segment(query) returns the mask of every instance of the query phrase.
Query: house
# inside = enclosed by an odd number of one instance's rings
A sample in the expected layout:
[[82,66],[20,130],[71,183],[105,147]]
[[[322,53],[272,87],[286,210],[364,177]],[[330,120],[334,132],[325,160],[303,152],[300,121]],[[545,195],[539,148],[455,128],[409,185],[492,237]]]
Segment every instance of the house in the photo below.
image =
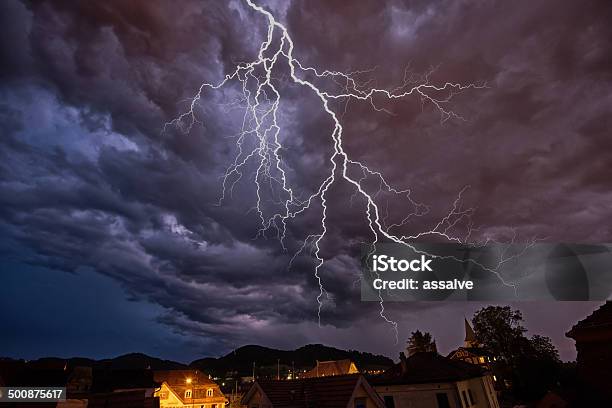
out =
[[359,372],[355,364],[349,359],[342,359],[344,360],[321,361],[317,361],[315,367],[302,375],[301,378],[326,377],[330,376],[354,374]]
[[504,381],[505,375],[496,363],[497,358],[486,351],[478,341],[472,327],[468,321],[464,319],[465,334],[464,345],[450,352],[447,357],[454,360],[458,360],[477,365],[486,370],[491,371],[492,376],[496,390],[502,390],[511,386],[510,380]]
[[493,360],[493,356],[487,353],[485,349],[481,347],[471,326],[467,319],[464,319],[465,334],[464,345],[455,350],[451,351],[448,355],[449,358],[464,361],[473,364],[481,366],[484,368],[489,368],[489,363]]
[[372,379],[371,383],[388,408],[500,408],[491,376],[484,370],[476,365],[444,357],[435,352],[418,352],[407,358],[404,353],[400,353],[400,362],[389,369],[381,375]]
[[205,375],[197,370],[170,370],[166,371],[155,371],[154,376],[155,380],[161,384],[160,388],[155,392],[155,396],[159,398],[160,404],[160,408],[179,408],[183,407],[196,408],[222,408],[228,400],[222,392],[219,386]]
[[612,301],[608,301],[590,315],[573,326],[566,336],[575,340],[577,353],[577,372],[580,383],[579,388],[581,403],[586,404],[606,406],[612,406],[612,387],[610,387],[610,380],[612,369]]
[[316,377],[296,380],[256,381],[242,399],[243,406],[250,408],[384,408],[384,404],[364,376],[357,374],[350,375],[339,375],[323,377]]

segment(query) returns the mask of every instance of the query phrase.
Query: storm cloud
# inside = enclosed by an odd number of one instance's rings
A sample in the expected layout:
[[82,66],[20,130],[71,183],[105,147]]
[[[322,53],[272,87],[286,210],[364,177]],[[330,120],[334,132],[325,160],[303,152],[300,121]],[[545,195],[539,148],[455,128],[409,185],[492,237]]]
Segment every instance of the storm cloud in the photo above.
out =
[[[258,218],[253,216],[254,188],[246,176],[220,206],[221,178],[236,150],[231,137],[239,129],[240,111],[232,107],[233,89],[206,93],[199,107],[203,123],[189,133],[163,130],[165,124],[183,112],[203,81],[217,83],[239,62],[253,60],[265,32],[265,20],[238,1],[106,1],[90,2],[9,0],[1,3],[0,126],[0,224],[3,258],[50,269],[49,273],[79,274],[91,269],[120,283],[128,297],[153,304],[161,310],[156,322],[200,342],[210,355],[250,341],[288,347],[311,340],[350,346],[355,330],[373,324],[384,336],[367,335],[353,346],[386,353],[395,348],[389,327],[379,319],[377,305],[359,302],[358,245],[370,239],[361,200],[348,202],[353,190],[341,182],[330,191],[329,233],[321,245],[326,262],[320,273],[326,290],[319,329],[317,323],[318,282],[313,275],[314,260],[306,253],[289,266],[292,253],[284,250],[273,236],[257,237]],[[295,44],[295,55],[306,65],[342,71],[366,70],[376,86],[390,88],[402,83],[407,67],[418,76],[434,67],[431,82],[487,83],[487,87],[456,95],[451,107],[467,120],[440,121],[439,112],[415,98],[385,104],[386,113],[373,111],[370,105],[351,102],[342,117],[346,150],[431,207],[429,214],[406,225],[409,232],[431,227],[449,208],[459,191],[466,186],[465,205],[477,208],[474,218],[478,237],[527,240],[537,237],[553,242],[612,242],[612,149],[610,109],[612,105],[612,7],[607,1],[565,2],[541,1],[532,2],[370,1],[270,2],[265,5],[287,26]],[[308,193],[319,183],[329,166],[331,124],[308,91],[285,83],[281,118],[291,176]],[[458,337],[431,323],[445,309],[459,315],[480,305],[420,304],[388,304],[388,315],[399,322],[403,334],[421,325],[448,346]],[[316,210],[289,225],[290,243],[294,245],[318,230]],[[552,335],[557,343],[573,321],[560,322]],[[391,217],[402,220],[402,204],[390,204]],[[579,316],[594,306],[574,304]]]

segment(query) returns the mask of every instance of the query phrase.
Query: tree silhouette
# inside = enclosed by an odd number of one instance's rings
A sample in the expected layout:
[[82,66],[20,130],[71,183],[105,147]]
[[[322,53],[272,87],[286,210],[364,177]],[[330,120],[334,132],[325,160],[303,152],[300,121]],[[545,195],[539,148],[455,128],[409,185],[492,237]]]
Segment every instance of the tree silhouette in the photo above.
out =
[[516,397],[531,399],[541,398],[549,389],[554,388],[559,378],[561,367],[558,352],[548,337],[537,335],[527,338],[525,334],[527,330],[522,324],[522,313],[518,310],[513,310],[508,306],[487,306],[476,312],[472,321],[477,340],[491,354],[496,357],[496,365],[505,373],[504,378],[512,381],[512,390]]
[[483,308],[476,312],[472,321],[475,334],[479,343],[483,345],[490,353],[506,362],[511,362],[519,355],[523,354],[525,345],[525,339],[524,334],[526,330],[522,325],[522,313],[518,310],[513,310],[508,306],[489,306]]
[[407,342],[407,351],[409,356],[419,352],[437,352],[436,344],[432,337],[430,333],[426,332],[422,332],[419,330],[415,330],[417,331],[411,333],[411,336]]

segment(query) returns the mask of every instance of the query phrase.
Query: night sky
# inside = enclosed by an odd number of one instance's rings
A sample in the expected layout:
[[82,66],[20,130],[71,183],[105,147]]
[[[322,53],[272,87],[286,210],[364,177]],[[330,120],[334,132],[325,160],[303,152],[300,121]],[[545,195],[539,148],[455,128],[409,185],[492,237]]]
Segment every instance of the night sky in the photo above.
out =
[[[396,344],[391,328],[379,317],[377,305],[359,301],[359,245],[372,239],[366,224],[364,203],[345,182],[336,184],[329,192],[328,233],[321,243],[321,256],[326,260],[319,274],[326,290],[319,328],[317,317],[318,282],[313,275],[314,262],[307,252],[287,268],[294,251],[307,236],[320,231],[320,206],[289,223],[286,252],[272,233],[257,237],[259,218],[254,214],[255,188],[248,171],[220,206],[221,178],[236,153],[234,134],[240,129],[241,112],[236,103],[237,85],[204,94],[198,108],[199,123],[188,134],[174,129],[163,132],[164,124],[184,112],[202,81],[217,83],[240,62],[253,60],[265,34],[266,20],[239,1],[0,1],[0,310],[0,355],[24,358],[77,355],[99,358],[135,351],[182,361],[222,354],[247,343],[288,349],[315,342],[396,356],[412,330],[429,330],[444,353],[463,342],[463,316],[469,317],[485,303],[452,302],[387,304],[388,316],[399,323],[400,343]],[[367,103],[335,104],[333,109],[341,113],[346,150],[398,186],[411,189],[411,198],[429,205],[430,212],[403,225],[406,234],[428,229],[445,214],[464,186],[463,204],[475,208],[473,239],[526,242],[536,237],[546,242],[612,242],[612,115],[612,4],[607,1],[562,2],[548,1],[395,1],[322,1],[262,2],[287,28],[295,44],[295,56],[305,65],[341,71],[373,70],[359,75],[372,86],[391,89],[401,84],[407,72],[418,78],[433,68],[429,81],[487,84],[455,96],[449,106],[466,120],[441,120],[438,110],[416,98],[380,103],[387,111],[376,111]],[[331,124],[311,92],[289,83],[281,67],[275,80],[284,93],[280,110],[282,155],[293,181],[307,197],[330,171]],[[599,305],[587,302],[532,302],[511,304],[523,311],[529,333],[551,336],[563,359],[575,359],[574,345],[563,333]],[[391,200],[387,207],[389,220],[402,220],[407,201]]]

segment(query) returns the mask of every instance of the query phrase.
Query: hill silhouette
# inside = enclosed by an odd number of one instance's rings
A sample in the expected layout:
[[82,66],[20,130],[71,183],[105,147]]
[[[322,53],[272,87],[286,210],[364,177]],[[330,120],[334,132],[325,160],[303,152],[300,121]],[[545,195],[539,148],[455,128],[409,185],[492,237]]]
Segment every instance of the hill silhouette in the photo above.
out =
[[130,353],[113,358],[97,360],[80,357],[65,358],[47,357],[26,361],[7,358],[0,358],[0,365],[13,365],[24,364],[33,369],[46,370],[64,370],[64,367],[71,369],[78,366],[90,367],[96,370],[141,370],[145,369],[158,370],[187,369],[187,365],[177,362],[169,360],[164,360],[146,355],[142,353]]
[[276,367],[278,363],[285,367],[293,367],[297,370],[307,370],[315,366],[317,360],[322,361],[348,359],[352,360],[360,370],[387,368],[393,364],[392,360],[384,356],[353,350],[343,350],[319,344],[309,344],[294,350],[281,350],[255,345],[248,345],[238,348],[222,357],[216,358],[204,358],[192,362],[189,366],[212,375],[222,377],[231,372],[244,376],[251,375],[254,362],[258,369],[265,367]]
[[238,348],[219,358],[209,357],[196,360],[187,365],[170,360],[161,359],[141,353],[131,353],[108,359],[95,360],[81,357],[65,358],[47,357],[29,361],[0,358],[0,367],[7,366],[23,365],[31,368],[47,370],[62,370],[66,367],[71,369],[78,366],[85,366],[97,371],[149,370],[172,370],[193,368],[216,377],[237,376],[251,376],[254,362],[259,374],[267,370],[276,372],[277,363],[286,368],[293,367],[297,370],[307,370],[315,366],[317,360],[322,361],[348,359],[352,360],[360,370],[387,368],[393,364],[392,360],[384,356],[353,350],[343,350],[319,344],[309,344],[294,350],[280,350],[257,345],[248,345]]

